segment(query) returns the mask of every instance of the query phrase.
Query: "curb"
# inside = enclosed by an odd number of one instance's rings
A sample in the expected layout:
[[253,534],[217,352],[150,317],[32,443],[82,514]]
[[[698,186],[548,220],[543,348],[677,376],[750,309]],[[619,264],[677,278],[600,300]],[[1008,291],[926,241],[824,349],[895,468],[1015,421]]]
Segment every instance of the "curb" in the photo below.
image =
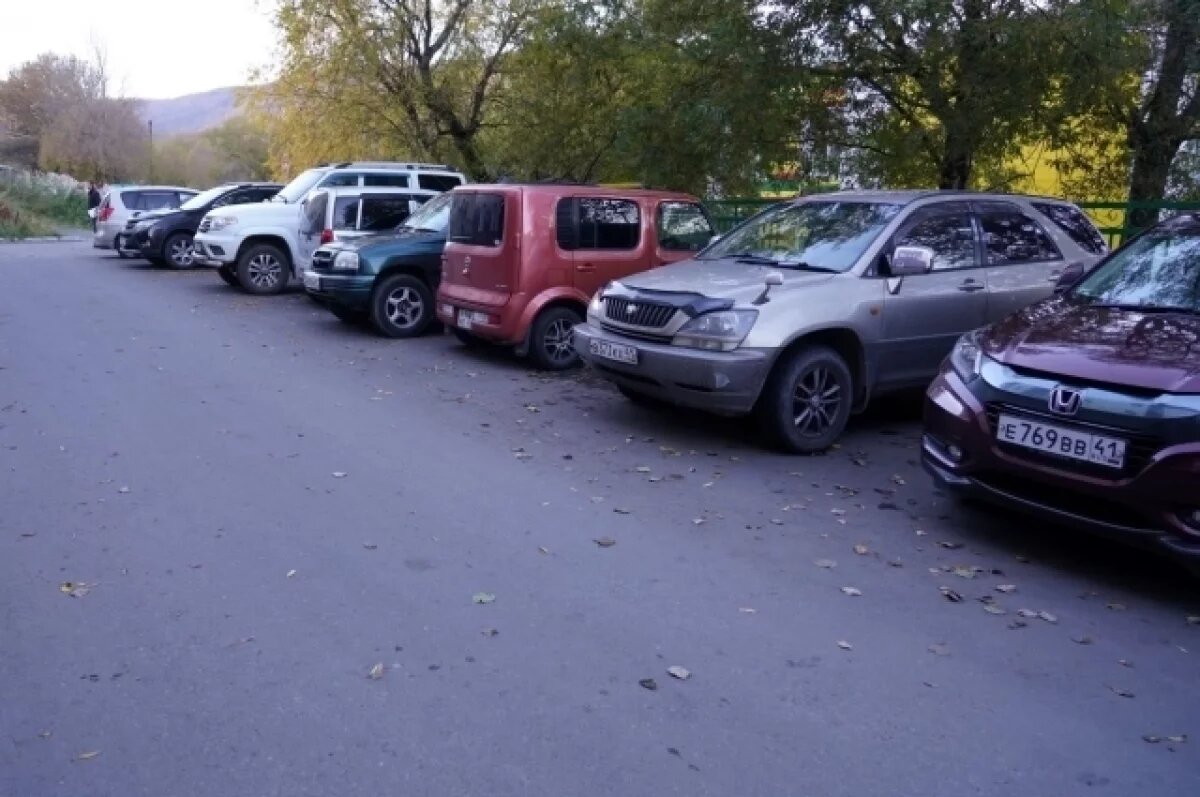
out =
[[0,245],[7,244],[48,243],[76,243],[83,242],[86,238],[75,236],[44,236],[40,237],[17,239],[0,239]]

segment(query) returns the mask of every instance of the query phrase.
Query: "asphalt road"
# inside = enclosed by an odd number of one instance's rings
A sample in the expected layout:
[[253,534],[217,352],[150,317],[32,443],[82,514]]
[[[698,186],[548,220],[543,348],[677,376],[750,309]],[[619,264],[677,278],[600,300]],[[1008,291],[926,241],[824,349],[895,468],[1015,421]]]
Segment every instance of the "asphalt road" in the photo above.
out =
[[615,795],[821,795],[1179,795],[1200,793],[1200,638],[1198,586],[1169,562],[1021,518],[957,505],[938,495],[916,463],[918,400],[895,398],[857,421],[840,447],[822,458],[790,458],[757,448],[743,423],[638,409],[584,373],[549,378],[500,353],[469,354],[441,334],[409,342],[383,340],[339,322],[298,294],[258,299],[228,289],[211,271],[166,272],[92,251],[85,243],[0,245],[0,793],[3,797],[177,795]]

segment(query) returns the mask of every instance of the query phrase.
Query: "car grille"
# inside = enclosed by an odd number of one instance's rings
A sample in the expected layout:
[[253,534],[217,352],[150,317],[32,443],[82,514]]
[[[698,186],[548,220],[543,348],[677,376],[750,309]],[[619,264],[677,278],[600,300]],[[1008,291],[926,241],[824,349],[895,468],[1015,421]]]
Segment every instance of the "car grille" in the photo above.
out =
[[202,233],[210,231],[212,225],[210,218],[204,218],[201,222],[199,226],[198,231]]
[[605,313],[607,318],[618,323],[654,329],[662,328],[671,320],[675,312],[675,308],[669,305],[637,300],[633,300],[617,297],[604,297]]
[[1001,412],[1028,417],[1039,421],[1121,438],[1127,441],[1125,469],[1118,471],[1113,468],[1061,457],[1027,448],[998,442],[1008,453],[1039,462],[1055,464],[1084,473],[1111,477],[1118,474],[1127,476],[1139,473],[1165,444],[1160,438],[1135,432],[1122,428],[1075,421],[1054,415],[996,402],[989,402],[986,407],[989,430],[994,441],[998,426],[998,417]]

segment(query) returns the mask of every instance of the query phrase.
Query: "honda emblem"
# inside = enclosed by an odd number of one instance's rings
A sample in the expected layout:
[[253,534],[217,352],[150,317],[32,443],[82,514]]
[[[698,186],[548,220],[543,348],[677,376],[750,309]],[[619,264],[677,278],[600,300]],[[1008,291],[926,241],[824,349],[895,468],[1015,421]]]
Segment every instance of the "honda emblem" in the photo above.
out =
[[629,304],[626,308],[626,315],[633,315],[637,312],[639,308],[636,304]]
[[1079,391],[1058,385],[1054,388],[1049,397],[1048,404],[1049,408],[1053,413],[1066,416],[1074,416],[1080,408],[1082,395]]

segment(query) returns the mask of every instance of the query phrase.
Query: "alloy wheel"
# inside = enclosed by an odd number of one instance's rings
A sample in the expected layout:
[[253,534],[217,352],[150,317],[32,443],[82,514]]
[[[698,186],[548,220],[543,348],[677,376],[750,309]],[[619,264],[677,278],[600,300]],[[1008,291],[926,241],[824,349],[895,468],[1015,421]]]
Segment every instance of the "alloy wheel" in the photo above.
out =
[[799,432],[806,437],[819,437],[825,434],[835,423],[843,399],[841,386],[829,369],[818,365],[803,373],[797,382],[793,394],[793,421]]
[[178,267],[189,267],[193,264],[194,256],[191,240],[186,238],[179,238],[172,241],[169,249],[168,256],[172,264]]
[[389,293],[385,300],[385,312],[389,322],[398,328],[406,329],[416,325],[422,317],[425,311],[424,302],[418,292],[409,286],[399,286]]
[[268,289],[274,288],[279,283],[282,272],[282,265],[278,259],[268,253],[260,253],[251,258],[248,264],[248,273],[250,280],[257,288]]
[[560,318],[553,321],[547,328],[543,340],[544,349],[550,361],[561,364],[570,361],[575,355],[572,339],[572,331],[573,325],[566,319]]

